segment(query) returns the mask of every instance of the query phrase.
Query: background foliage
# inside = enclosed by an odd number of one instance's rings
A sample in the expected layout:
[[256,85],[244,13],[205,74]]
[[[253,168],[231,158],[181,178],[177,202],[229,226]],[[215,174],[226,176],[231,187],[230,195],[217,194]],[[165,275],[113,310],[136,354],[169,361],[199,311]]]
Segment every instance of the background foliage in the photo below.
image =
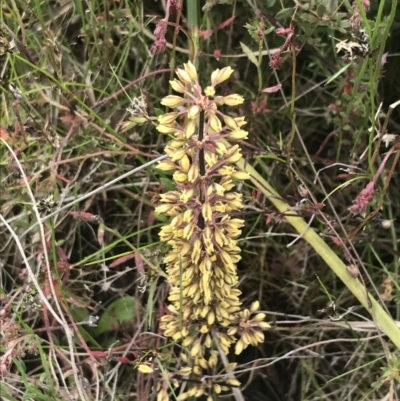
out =
[[[400,89],[398,66],[400,51],[400,8],[395,0],[378,2],[337,0],[228,1],[184,2],[182,11],[170,9],[165,51],[154,53],[155,28],[173,2],[133,1],[8,1],[2,2],[0,13],[0,139],[0,207],[1,331],[0,396],[7,400],[66,400],[85,392],[87,399],[115,400],[156,399],[157,375],[166,375],[180,357],[180,349],[164,339],[158,329],[158,318],[164,314],[167,285],[161,259],[166,250],[159,243],[158,232],[164,218],[154,214],[153,195],[173,188],[170,175],[156,171],[151,163],[162,153],[167,137],[159,135],[154,125],[174,69],[195,55],[201,82],[208,82],[211,71],[230,65],[236,73],[220,87],[224,93],[241,93],[247,101],[235,111],[246,118],[250,135],[244,146],[245,161],[276,189],[281,199],[310,224],[398,324],[400,319],[399,252],[399,159]],[[262,400],[329,400],[399,399],[399,371],[398,350],[376,326],[373,318],[309,244],[301,238],[253,181],[239,188],[245,199],[242,259],[238,267],[245,306],[258,299],[272,326],[262,347],[250,348],[236,360],[234,354],[226,357],[239,363],[236,376],[243,383],[235,399]],[[335,46],[341,41],[352,42],[362,28],[368,32],[370,51],[354,60],[344,59]],[[348,209],[371,180],[377,188],[366,212],[355,215]],[[278,70],[268,64],[286,40],[276,29],[294,28],[295,35]],[[137,125],[126,108],[145,109],[150,121]],[[145,374],[137,369],[139,363],[158,368],[157,373]],[[328,307],[334,299],[337,310]]]

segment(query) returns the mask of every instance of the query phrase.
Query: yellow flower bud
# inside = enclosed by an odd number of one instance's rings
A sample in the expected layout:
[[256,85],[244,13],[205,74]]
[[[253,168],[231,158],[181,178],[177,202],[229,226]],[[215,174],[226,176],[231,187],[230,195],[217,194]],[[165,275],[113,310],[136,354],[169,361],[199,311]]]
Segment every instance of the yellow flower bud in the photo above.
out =
[[193,357],[195,357],[200,354],[201,348],[201,342],[199,341],[197,341],[193,346],[191,350],[190,351],[190,355]]
[[227,334],[232,336],[236,334],[237,330],[237,327],[232,327],[228,329]]
[[182,337],[182,336],[181,332],[176,332],[172,335],[172,339],[175,341],[177,341],[181,339]]
[[217,170],[218,173],[223,176],[230,176],[235,172],[235,168],[232,166],[223,166]]
[[243,116],[239,117],[235,117],[234,119],[238,125],[239,127],[239,128],[248,123],[245,121],[245,117]]
[[233,378],[230,378],[226,380],[226,383],[234,387],[240,387],[241,385],[241,384],[238,380]]
[[220,84],[220,83],[225,81],[232,75],[233,71],[234,70],[230,67],[225,67],[220,71],[219,71],[217,75],[213,84],[213,86]]
[[207,319],[207,324],[211,326],[215,321],[215,313],[212,311],[211,310],[209,314],[208,312]]
[[181,140],[174,140],[170,142],[168,146],[170,148],[178,149],[182,148],[186,145],[187,141]]
[[149,119],[144,117],[136,116],[132,117],[130,117],[129,120],[130,121],[134,123],[136,124],[134,125],[139,125],[144,123],[148,121],[149,121]]
[[166,125],[159,124],[156,128],[160,133],[167,134],[175,133],[176,129],[176,124]]
[[232,174],[232,178],[234,178],[238,180],[245,180],[250,179],[250,175],[248,173],[240,171],[236,171]]
[[149,366],[144,364],[140,364],[138,367],[138,369],[141,373],[148,374],[153,372],[153,369]]
[[[183,217],[183,222],[190,222],[193,218],[193,210],[189,209],[185,211]],[[181,201],[185,203],[190,199],[193,197],[193,190],[190,190],[181,195]]]
[[241,342],[241,339],[239,339],[236,344],[235,347],[235,354],[238,355],[242,353],[240,352],[242,352],[244,348],[244,344],[242,340]]
[[[200,376],[202,375],[202,371],[201,367],[196,365],[196,366],[193,367],[193,372],[195,375]],[[190,396],[194,396],[198,388],[194,387],[190,390],[193,394]],[[183,394],[189,394],[189,392],[185,393]],[[180,401],[180,397],[177,399]]]
[[221,230],[217,228],[215,230],[215,234],[214,238],[217,244],[221,247],[223,246],[225,241],[224,242],[225,237]]
[[228,149],[225,155],[226,157],[230,157],[232,154],[236,153],[239,149],[239,145],[235,144],[237,145],[232,146],[229,148]]
[[[260,343],[264,342],[265,337],[263,333],[259,331],[255,331],[253,334],[254,338],[256,343]],[[253,344],[256,345],[258,344]]]
[[189,86],[193,85],[192,84],[192,81],[190,76],[186,71],[181,69],[177,69],[176,72],[176,74],[181,82],[186,85]]
[[253,317],[254,322],[255,321],[259,321],[258,322],[264,321],[264,320],[266,316],[266,314],[264,313],[258,313],[257,315]]
[[221,70],[217,69],[216,70],[212,72],[211,77],[211,82],[212,86],[215,86],[216,84],[216,80],[220,71]]
[[186,72],[190,77],[192,81],[196,81],[197,79],[197,72],[195,67],[191,61],[189,59],[188,63],[184,64],[184,68]]
[[159,123],[162,125],[169,125],[173,123],[175,121],[179,114],[178,112],[170,112],[172,113],[167,113],[159,116],[158,119]]
[[193,120],[197,118],[201,110],[200,106],[196,105],[195,105],[191,107],[190,108],[187,115],[188,119]]
[[193,245],[193,249],[191,257],[193,263],[196,264],[197,264],[200,258],[201,250],[201,241],[198,239],[196,239]]
[[187,347],[191,345],[193,343],[194,339],[193,337],[187,337],[183,340],[182,345],[183,347]]
[[195,121],[191,120],[186,124],[185,131],[185,138],[188,139],[194,134],[196,128],[196,124]]
[[155,209],[155,214],[165,214],[173,208],[173,205],[169,204],[164,204],[157,206]]
[[229,129],[234,130],[238,129],[239,127],[237,123],[234,118],[231,117],[227,115],[223,115],[224,122]]
[[190,223],[184,228],[183,233],[183,238],[190,240],[192,236],[195,228],[197,226],[193,223]]
[[223,104],[225,104],[229,106],[233,106],[241,104],[244,102],[244,98],[240,95],[236,94],[233,94],[223,97]]
[[231,363],[229,363],[229,364],[224,367],[226,368],[224,368],[226,372],[228,372],[234,370],[237,366],[238,364],[235,362]]
[[217,71],[219,72],[213,76],[213,74],[212,73],[211,80],[212,86],[218,85],[228,79],[232,74],[234,70],[229,66]]
[[174,162],[175,161],[179,160],[185,156],[187,152],[186,149],[177,149],[173,154],[171,158]]
[[171,191],[160,195],[160,198],[162,202],[171,203],[176,203],[179,199],[179,192],[175,191]]
[[[187,376],[191,374],[192,370],[192,368],[188,366],[182,368],[178,371],[179,375],[183,376]],[[180,354],[180,359],[183,359],[181,355]],[[186,358],[186,355],[185,356]]]
[[215,355],[211,355],[209,359],[208,363],[211,368],[216,367],[218,362],[218,358],[217,355],[213,354]]
[[[219,384],[215,383],[217,384],[214,384],[213,388],[216,394],[220,394],[222,390],[222,388]],[[210,395],[211,400],[213,399],[212,395],[211,397]]]
[[208,333],[207,335],[204,343],[207,348],[210,348],[212,344],[212,338]]
[[216,148],[216,152],[220,155],[224,155],[227,151],[227,149],[225,145],[221,142],[218,142],[215,144]]
[[161,100],[161,104],[167,107],[174,108],[183,105],[184,100],[182,97],[173,95],[168,95]]
[[186,153],[179,161],[179,166],[181,170],[181,171],[186,173],[188,172],[191,165],[190,162],[189,158]]
[[169,160],[167,160],[159,163],[156,167],[158,169],[164,171],[169,171],[177,169],[176,168],[176,164]]
[[214,114],[212,114],[211,116],[210,114],[209,121],[210,126],[215,132],[219,133],[222,129],[222,125],[221,122],[218,117]]
[[[183,220],[183,216],[179,215],[180,216],[176,216],[171,220],[170,225],[172,227],[175,229],[180,226]],[[173,255],[175,253],[170,252],[169,255]]]
[[202,207],[202,214],[204,218],[205,221],[211,221],[212,219],[212,210],[211,206],[209,202],[205,202]]
[[[183,268],[183,263],[182,256],[185,256],[191,252],[191,244],[188,242],[182,246],[182,247],[180,251],[180,255],[181,257],[179,261]],[[185,227],[185,228],[189,226],[189,227],[195,223],[192,223]],[[186,259],[188,258],[183,258]]]
[[[250,312],[253,313],[257,311],[259,309],[260,305],[259,301],[257,301],[259,300],[255,301],[251,304],[250,308]],[[263,318],[260,320],[264,320]]]
[[170,84],[173,90],[179,93],[184,93],[185,91],[185,89],[182,83],[176,79],[172,80],[174,81],[169,81]]
[[241,200],[237,199],[229,202],[226,204],[230,207],[226,210],[230,211],[233,210],[241,210],[243,208],[243,204]]
[[197,179],[199,176],[199,168],[198,164],[192,164],[188,172],[188,180],[190,183],[194,183]]
[[247,139],[248,137],[248,132],[244,130],[234,130],[236,131],[231,131],[227,136],[228,139],[234,140],[238,140]]
[[259,328],[263,330],[267,330],[271,328],[271,326],[266,322],[259,322],[258,325]]
[[218,162],[218,158],[216,154],[206,151],[205,154],[205,160],[207,164],[208,167],[211,167]]
[[212,186],[213,189],[218,195],[223,196],[225,192],[225,188],[221,185],[217,183],[213,183]]
[[220,257],[222,262],[224,266],[230,268],[230,269],[234,268],[234,265],[230,256],[227,252],[223,251],[220,251]]
[[187,174],[179,171],[173,174],[173,178],[176,182],[180,183],[184,183],[187,182],[188,176]]
[[[238,150],[230,156],[228,157],[227,158],[225,154],[225,162],[228,163],[234,163],[238,162],[241,158],[242,156],[239,150]],[[228,190],[232,189],[230,188],[224,183],[224,185],[223,186]]]

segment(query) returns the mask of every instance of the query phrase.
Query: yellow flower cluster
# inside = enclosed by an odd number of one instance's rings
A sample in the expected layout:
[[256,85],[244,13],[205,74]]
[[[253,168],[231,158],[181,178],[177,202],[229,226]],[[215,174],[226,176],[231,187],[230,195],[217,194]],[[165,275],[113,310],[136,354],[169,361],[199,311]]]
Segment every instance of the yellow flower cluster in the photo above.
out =
[[[157,168],[166,171],[172,171],[176,190],[160,195],[160,204],[154,212],[164,214],[171,217],[169,224],[164,225],[159,234],[162,241],[168,243],[171,251],[163,258],[171,287],[168,299],[171,314],[161,317],[161,327],[165,335],[189,348],[190,354],[194,361],[193,373],[200,374],[202,365],[206,366],[205,352],[217,342],[224,353],[228,353],[229,347],[239,339],[236,345],[237,354],[249,345],[263,341],[263,330],[270,327],[264,320],[264,314],[257,314],[252,318],[258,307],[258,302],[253,303],[249,310],[241,310],[240,291],[236,288],[238,281],[236,264],[240,259],[240,249],[237,243],[244,221],[234,216],[243,208],[242,193],[234,192],[235,180],[249,179],[248,173],[236,170],[235,163],[242,157],[239,145],[230,145],[228,141],[246,140],[248,133],[241,127],[246,123],[243,117],[233,118],[220,112],[217,107],[223,105],[233,106],[243,103],[241,95],[216,96],[215,86],[229,78],[234,71],[229,67],[214,71],[211,76],[211,85],[203,90],[198,81],[196,68],[189,62],[175,72],[178,78],[170,82],[172,88],[183,96],[169,95],[162,100],[162,105],[178,110],[159,117],[158,131],[174,137],[164,149],[169,159],[160,163]],[[182,126],[177,121],[183,121]]]

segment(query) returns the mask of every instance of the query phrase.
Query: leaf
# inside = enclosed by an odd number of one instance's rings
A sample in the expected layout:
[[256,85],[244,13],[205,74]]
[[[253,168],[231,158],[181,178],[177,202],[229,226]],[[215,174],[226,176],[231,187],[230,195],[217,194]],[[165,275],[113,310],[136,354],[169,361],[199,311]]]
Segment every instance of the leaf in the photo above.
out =
[[[88,321],[90,316],[90,313],[87,308],[73,306],[71,309],[71,314],[73,317],[75,321],[80,322],[84,321]],[[79,325],[79,330],[81,334],[85,341],[94,347],[96,347],[101,348],[100,344],[94,339],[90,333],[90,329],[89,332],[84,325]]]
[[327,10],[324,4],[320,4],[317,9],[317,13],[318,17],[323,18],[321,17],[327,16]]
[[125,297],[116,300],[109,305],[99,320],[98,325],[95,330],[96,334],[99,335],[111,330],[118,330],[124,323],[131,322],[135,319],[136,315],[137,302],[134,297]]
[[326,9],[330,16],[331,16],[337,11],[338,7],[338,0],[323,0],[322,4],[324,5]]
[[275,18],[279,21],[281,21],[285,19],[290,18],[294,15],[294,9],[293,7],[291,8],[287,8],[283,9],[279,12],[276,14]]
[[318,18],[311,14],[302,14],[300,17],[300,19],[306,22],[310,23],[314,23],[319,20]]
[[345,66],[343,67],[336,73],[330,78],[329,79],[324,85],[325,86],[327,85],[334,80],[350,67],[351,64],[345,64]]
[[164,177],[160,177],[160,183],[164,186],[166,191],[172,191],[176,189],[174,184],[170,177],[164,176],[162,176]]
[[262,90],[262,92],[269,93],[274,93],[278,91],[279,91],[282,86],[281,84],[277,84],[277,85],[270,87],[268,87]]
[[158,117],[166,113],[165,112],[165,111],[162,110],[158,108],[155,108],[155,115]]
[[248,56],[249,60],[258,67],[258,61],[256,57],[249,47],[244,44],[245,43],[240,42],[240,44],[244,53]]
[[109,268],[114,268],[134,258],[135,258],[135,252],[134,254],[133,252],[118,258],[112,262],[109,266]]
[[203,12],[207,12],[211,10],[215,5],[220,4],[225,4],[229,1],[227,0],[208,0],[204,6],[203,6],[202,10]]

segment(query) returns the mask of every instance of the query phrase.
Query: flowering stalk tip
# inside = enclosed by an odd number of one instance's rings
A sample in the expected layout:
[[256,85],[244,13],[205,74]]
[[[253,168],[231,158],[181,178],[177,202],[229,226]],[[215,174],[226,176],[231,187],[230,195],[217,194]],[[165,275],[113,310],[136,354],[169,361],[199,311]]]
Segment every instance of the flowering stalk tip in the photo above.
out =
[[[210,85],[204,91],[198,81],[198,73],[190,60],[183,68],[176,71],[177,79],[170,81],[172,88],[183,96],[169,95],[160,102],[167,107],[179,108],[179,112],[172,112],[159,117],[159,132],[173,135],[173,139],[167,144],[165,151],[169,158],[158,165],[161,170],[172,171],[176,189],[160,196],[160,203],[155,212],[171,216],[171,220],[160,229],[160,239],[169,245],[170,250],[164,259],[170,290],[168,298],[170,314],[161,317],[160,326],[166,336],[180,341],[184,347],[189,347],[190,358],[185,358],[192,374],[200,375],[217,367],[218,353],[214,349],[217,342],[223,353],[228,353],[230,346],[236,343],[235,350],[237,355],[249,345],[255,345],[265,339],[262,331],[270,327],[264,320],[265,315],[257,312],[260,303],[256,302],[248,309],[241,309],[240,292],[237,288],[238,278],[236,265],[241,259],[238,241],[244,221],[234,216],[243,208],[242,194],[234,192],[235,181],[249,178],[247,173],[238,170],[235,164],[242,157],[239,145],[232,145],[225,140],[236,141],[246,139],[248,134],[242,127],[245,123],[244,117],[232,118],[218,110],[219,105],[235,106],[243,103],[244,99],[238,94],[215,96],[215,87],[233,74],[231,66],[212,72]],[[201,396],[220,392],[224,386],[207,386],[202,382],[181,395],[182,400],[192,395]]]

